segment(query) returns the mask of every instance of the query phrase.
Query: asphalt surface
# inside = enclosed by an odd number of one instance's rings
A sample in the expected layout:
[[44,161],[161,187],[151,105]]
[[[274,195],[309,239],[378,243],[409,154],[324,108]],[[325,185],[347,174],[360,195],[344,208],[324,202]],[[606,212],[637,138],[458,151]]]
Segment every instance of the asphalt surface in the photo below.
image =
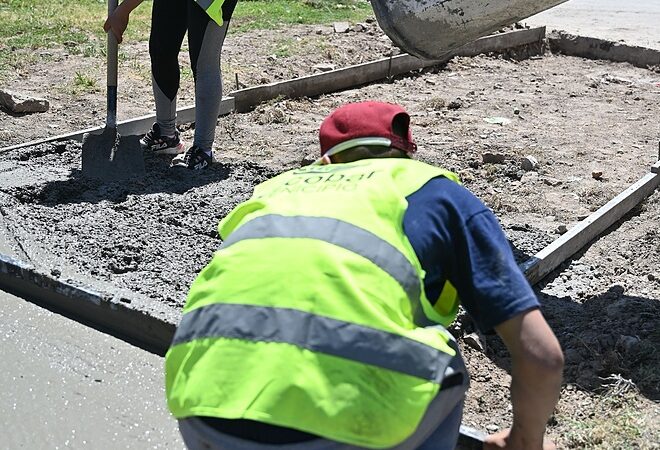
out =
[[162,358],[32,304],[22,299],[0,291],[0,359],[2,366],[0,373],[0,428],[1,432],[0,449],[48,449],[71,448],[109,449],[133,448],[140,449],[184,449],[174,418],[170,416],[165,404]]

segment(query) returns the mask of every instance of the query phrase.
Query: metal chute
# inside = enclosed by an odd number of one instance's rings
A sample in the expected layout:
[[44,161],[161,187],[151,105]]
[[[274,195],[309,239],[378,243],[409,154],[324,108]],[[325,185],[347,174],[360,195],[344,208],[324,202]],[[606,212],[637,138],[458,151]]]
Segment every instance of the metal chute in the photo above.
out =
[[567,0],[370,0],[380,26],[393,42],[404,51],[424,59],[437,59],[442,55],[471,41],[559,4]]

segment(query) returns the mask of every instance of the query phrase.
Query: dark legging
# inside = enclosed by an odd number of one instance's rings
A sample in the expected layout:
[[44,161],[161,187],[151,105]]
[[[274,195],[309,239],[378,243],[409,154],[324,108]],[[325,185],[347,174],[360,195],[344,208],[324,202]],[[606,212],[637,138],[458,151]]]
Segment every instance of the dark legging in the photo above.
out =
[[222,7],[224,24],[220,26],[210,18],[202,8],[193,0],[154,0],[149,48],[151,61],[153,88],[156,107],[156,118],[163,135],[171,135],[175,132],[176,112],[176,98],[180,83],[180,71],[178,57],[184,37],[187,31],[191,65],[195,82],[195,131],[194,144],[210,151],[214,140],[216,123],[222,97],[222,82],[220,62],[221,51],[231,16],[237,0],[226,0]]

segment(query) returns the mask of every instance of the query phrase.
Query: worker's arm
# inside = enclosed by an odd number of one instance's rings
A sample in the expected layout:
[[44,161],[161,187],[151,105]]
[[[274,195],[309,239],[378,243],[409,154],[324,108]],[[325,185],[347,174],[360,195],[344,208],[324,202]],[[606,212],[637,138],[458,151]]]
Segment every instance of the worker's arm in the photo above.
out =
[[141,4],[143,0],[123,0],[117,7],[113,13],[106,20],[103,27],[106,32],[112,31],[117,39],[118,44],[122,42],[123,34],[127,27],[130,14],[135,8]]
[[495,327],[510,352],[512,359],[511,399],[513,408],[513,424],[511,428],[490,436],[485,440],[484,449],[533,450],[548,450],[556,448],[551,442],[544,443],[544,436],[546,425],[558,400],[562,378],[563,364],[563,354],[557,339],[538,309],[533,309],[512,318]]

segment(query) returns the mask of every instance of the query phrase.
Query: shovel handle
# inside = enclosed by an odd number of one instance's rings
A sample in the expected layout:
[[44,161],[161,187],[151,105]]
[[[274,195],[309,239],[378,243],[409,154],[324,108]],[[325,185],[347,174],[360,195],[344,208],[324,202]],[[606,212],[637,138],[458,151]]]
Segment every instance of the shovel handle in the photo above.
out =
[[[117,83],[118,61],[118,45],[117,40],[113,32],[109,31],[107,34],[107,110],[106,127],[112,128],[116,128],[117,102]],[[108,0],[108,16],[112,15],[118,4],[118,0]]]

